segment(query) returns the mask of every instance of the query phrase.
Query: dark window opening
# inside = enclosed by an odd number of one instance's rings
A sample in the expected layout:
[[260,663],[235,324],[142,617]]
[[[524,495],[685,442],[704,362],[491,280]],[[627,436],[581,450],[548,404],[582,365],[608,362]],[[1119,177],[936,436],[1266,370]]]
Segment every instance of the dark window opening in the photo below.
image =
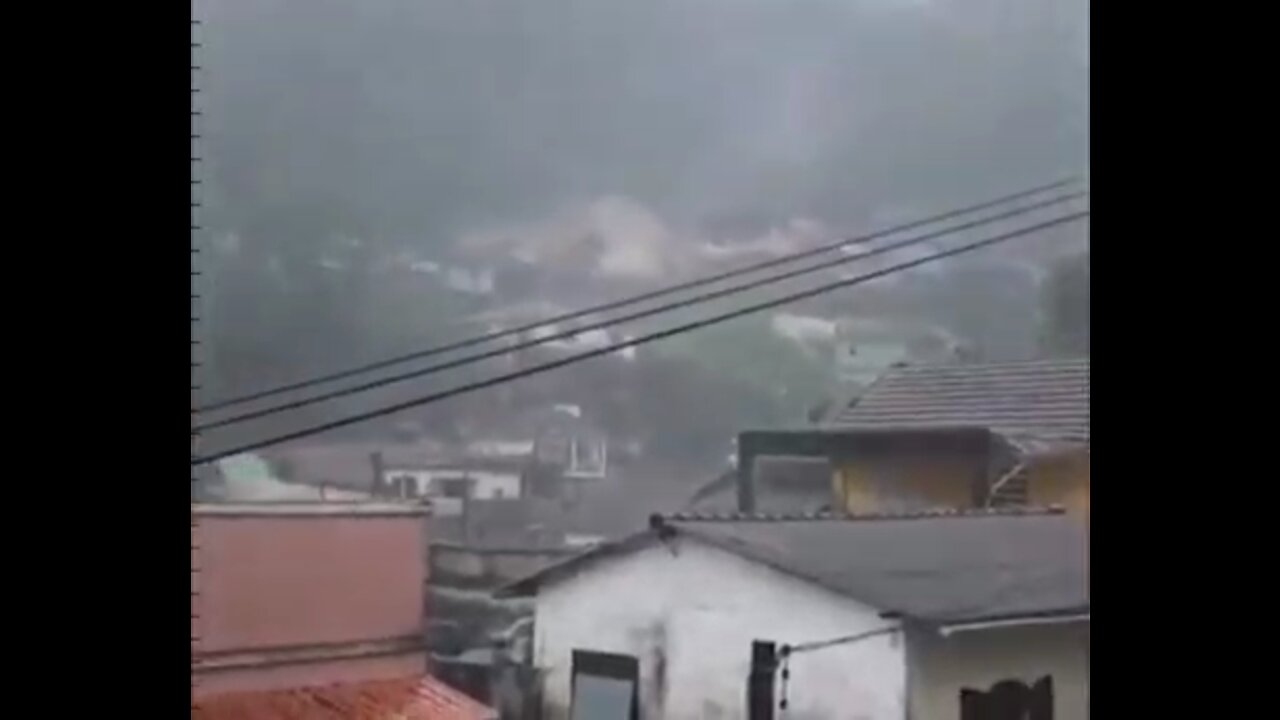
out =
[[467,496],[468,482],[467,478],[448,478],[441,481],[441,495],[450,498],[464,498]]
[[638,698],[639,665],[637,659],[633,656],[578,650],[574,650],[572,657],[571,702],[570,720],[639,720]]
[[417,488],[415,478],[408,475],[398,475],[390,479],[393,494],[400,499],[406,499],[417,495]]
[[753,641],[747,693],[747,720],[770,720],[774,719],[775,695],[775,675],[778,665],[777,647],[773,641]]
[[1052,677],[1044,676],[1030,686],[1018,680],[1003,680],[994,684],[987,692],[966,688],[960,690],[960,720],[1053,720],[1053,700]]

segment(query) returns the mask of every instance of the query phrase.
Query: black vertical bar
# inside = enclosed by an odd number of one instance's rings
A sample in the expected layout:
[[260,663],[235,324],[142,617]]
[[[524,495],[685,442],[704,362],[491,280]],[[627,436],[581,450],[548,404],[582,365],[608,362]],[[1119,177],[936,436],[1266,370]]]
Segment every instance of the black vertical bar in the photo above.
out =
[[755,443],[752,436],[746,433],[741,433],[738,438],[737,457],[737,499],[738,511],[742,513],[755,513],[756,506],[754,482],[754,468],[756,452]]
[[382,453],[376,451],[370,454],[371,470],[372,477],[371,492],[372,497],[379,498],[383,496],[383,480],[385,472],[385,466]]
[[774,690],[777,665],[777,655],[775,643],[767,641],[753,641],[751,665],[748,684],[747,720],[774,720],[775,696]]

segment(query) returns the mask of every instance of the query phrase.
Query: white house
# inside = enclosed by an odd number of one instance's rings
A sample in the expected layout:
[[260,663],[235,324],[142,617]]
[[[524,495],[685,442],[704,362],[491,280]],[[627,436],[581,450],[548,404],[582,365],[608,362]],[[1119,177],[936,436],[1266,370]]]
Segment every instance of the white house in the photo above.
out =
[[523,465],[522,461],[501,457],[486,458],[468,458],[463,461],[427,463],[386,463],[382,470],[382,483],[402,498],[432,498],[436,513],[440,515],[455,515],[463,512],[463,500],[483,501],[519,499],[523,493]]
[[1007,700],[1039,702],[1028,718],[1086,719],[1088,702],[1088,612],[1084,529],[1057,511],[1005,510],[870,516],[655,516],[649,529],[616,542],[605,543],[501,590],[501,596],[535,596],[534,665],[541,674],[545,719],[569,718],[572,705],[606,713],[589,716],[674,720],[746,718],[752,657],[763,648],[780,658],[765,674],[766,702],[787,707],[774,717],[843,720],[946,720],[975,717],[974,706]]

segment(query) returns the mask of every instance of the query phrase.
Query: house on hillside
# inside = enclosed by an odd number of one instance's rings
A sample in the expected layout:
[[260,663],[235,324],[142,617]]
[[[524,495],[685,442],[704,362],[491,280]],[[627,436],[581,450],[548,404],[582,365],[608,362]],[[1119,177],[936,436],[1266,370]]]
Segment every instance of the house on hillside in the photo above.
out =
[[558,497],[584,482],[604,480],[608,474],[608,437],[600,427],[583,417],[582,409],[578,405],[562,404],[522,412],[473,430],[466,445],[466,455],[479,459],[523,459],[529,464],[530,493]]
[[866,388],[893,366],[900,363],[918,363],[933,364],[954,362],[962,353],[965,345],[959,338],[943,327],[917,322],[899,321],[865,318],[844,318],[837,323],[834,335],[836,373],[841,382],[857,388]]
[[979,365],[909,366],[891,369],[826,425],[792,430],[743,432],[739,437],[738,483],[739,509],[750,511],[756,506],[754,471],[760,456],[825,457],[833,466],[832,497],[835,506],[851,512],[932,508],[979,508],[1012,505],[1061,505],[1077,515],[1088,515],[1090,478],[1089,425],[1089,360],[1079,359]]
[[464,449],[422,441],[413,443],[342,443],[293,447],[271,453],[270,464],[299,487],[325,487],[330,495],[340,492],[355,493],[391,500],[430,499],[436,516],[460,515],[464,501],[510,500],[520,498],[525,490],[525,479],[530,466],[529,448],[521,455],[468,455]]
[[373,460],[385,494],[398,499],[431,498],[436,514],[462,514],[464,502],[515,499],[522,496],[526,464],[519,458],[477,458],[465,457],[453,460],[440,459],[433,462],[404,462],[388,463],[380,453]]
[[[1086,719],[1088,711],[1089,615],[1085,530],[1060,511],[1004,510],[856,516],[679,515],[654,517],[649,528],[547,568],[498,592],[500,596],[532,596],[535,610],[532,665],[541,676],[544,718],[594,717],[757,718],[747,707],[786,707],[781,717],[955,720],[984,717]],[[976,706],[1002,705],[1006,714],[973,714]]]

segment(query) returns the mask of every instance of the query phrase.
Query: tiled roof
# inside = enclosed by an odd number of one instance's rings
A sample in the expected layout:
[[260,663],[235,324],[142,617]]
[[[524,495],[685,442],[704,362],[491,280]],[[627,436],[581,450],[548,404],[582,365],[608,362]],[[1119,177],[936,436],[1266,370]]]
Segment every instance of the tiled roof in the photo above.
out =
[[899,429],[968,426],[985,427],[1002,434],[1047,436],[1089,441],[1089,363],[1087,359],[1036,361],[983,365],[910,366],[890,369],[836,419],[836,427],[866,428],[891,427]]
[[540,586],[574,576],[585,564],[641,549],[669,533],[684,535],[887,611],[926,622],[949,622],[1078,612],[1088,608],[1086,528],[1059,509],[1004,509],[948,510],[846,516],[841,514],[722,514],[688,513],[653,518],[650,529],[621,541],[605,544],[499,590],[502,597],[535,593]]
[[416,678],[341,684],[284,690],[217,695],[192,702],[191,720],[495,720],[497,713],[430,676]]

